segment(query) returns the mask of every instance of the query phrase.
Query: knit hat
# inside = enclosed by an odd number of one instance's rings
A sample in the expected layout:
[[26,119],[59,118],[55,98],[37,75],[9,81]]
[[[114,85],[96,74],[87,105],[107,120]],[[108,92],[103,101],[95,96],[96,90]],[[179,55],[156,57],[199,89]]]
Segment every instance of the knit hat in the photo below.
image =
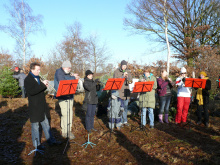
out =
[[95,74],[90,70],[86,70],[85,75],[86,77],[91,74]]
[[199,73],[201,74],[199,75],[202,75],[206,77],[207,77],[207,74],[203,71]]
[[19,67],[15,67],[14,71],[15,70],[19,70]]
[[121,67],[123,65],[127,65],[127,62],[124,60],[121,61]]
[[69,60],[67,60],[62,63],[62,68],[67,68],[71,67],[71,64]]
[[187,72],[185,67],[182,67],[180,73],[186,73]]

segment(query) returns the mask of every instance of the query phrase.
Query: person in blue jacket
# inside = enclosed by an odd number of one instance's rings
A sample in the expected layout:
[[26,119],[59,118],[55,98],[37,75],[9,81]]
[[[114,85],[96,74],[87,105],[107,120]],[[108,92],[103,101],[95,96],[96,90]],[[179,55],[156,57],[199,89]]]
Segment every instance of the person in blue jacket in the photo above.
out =
[[[71,130],[72,130],[73,111],[72,106],[73,108],[74,99],[74,95],[72,94],[70,95],[68,95],[57,97],[59,105],[61,109],[61,126],[62,136],[65,138],[74,139],[75,137]],[[71,68],[71,64],[69,60],[62,62],[62,67],[56,70],[54,78],[54,87],[56,91],[58,90],[59,82],[62,80],[72,80],[76,79],[76,77],[70,74]],[[69,129],[68,131],[68,127],[69,125]],[[66,120],[68,119],[69,121]]]

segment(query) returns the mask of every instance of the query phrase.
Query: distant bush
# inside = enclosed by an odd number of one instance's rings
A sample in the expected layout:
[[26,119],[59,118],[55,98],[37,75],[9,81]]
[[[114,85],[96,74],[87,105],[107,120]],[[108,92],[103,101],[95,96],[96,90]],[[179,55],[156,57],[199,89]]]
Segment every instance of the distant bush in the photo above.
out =
[[1,75],[0,73],[0,95],[4,96],[2,97],[7,97],[11,98],[14,97],[21,92],[19,89],[19,85],[17,80],[12,77],[13,73],[10,68],[6,67],[5,67],[0,70]]

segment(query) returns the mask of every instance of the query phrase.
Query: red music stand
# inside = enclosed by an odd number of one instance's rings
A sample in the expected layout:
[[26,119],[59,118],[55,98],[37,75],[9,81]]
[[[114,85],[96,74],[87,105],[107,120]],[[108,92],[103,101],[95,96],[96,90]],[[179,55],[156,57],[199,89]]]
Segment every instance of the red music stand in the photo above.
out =
[[[145,82],[135,82],[135,83],[132,93],[142,93],[142,107],[140,108],[143,108],[143,93],[152,91],[153,85],[154,85],[154,81],[147,81]],[[140,126],[137,127],[132,131],[132,127],[130,132],[132,132],[136,130],[136,129],[140,128],[140,131],[144,131],[147,136],[146,129],[145,131],[146,127],[143,127],[143,123],[142,123],[141,122]],[[141,111],[141,121],[143,122],[143,117],[142,110]]]
[[185,81],[185,87],[187,87],[200,88],[204,89],[206,85],[206,79],[191,78],[186,78]]
[[[124,83],[125,79],[126,78],[111,78],[109,79],[108,79],[106,83],[105,88],[101,89],[104,90],[110,90],[108,91],[116,90],[120,90]],[[111,139],[111,133],[113,132],[112,127],[113,129],[112,124],[112,120],[113,122],[112,117],[112,100],[111,102],[111,132],[110,130],[103,134],[102,136],[103,136],[110,131],[110,136],[109,143]]]
[[68,95],[75,94],[77,88],[78,82],[78,80],[61,80],[59,83],[59,85],[56,96],[57,97]]
[[101,89],[104,90],[120,90],[124,83],[125,79],[126,78],[112,78],[108,79],[106,83],[105,88]]
[[154,83],[154,81],[149,81],[145,82],[136,82],[134,87],[132,93],[137,93],[146,92],[150,92],[152,90]]
[[[59,83],[58,89],[57,92],[56,97],[66,96],[67,95],[71,95],[75,94],[77,87],[78,83],[78,79],[74,79],[76,80],[61,80]],[[68,106],[68,101],[67,104],[67,142],[63,152],[64,155],[68,142],[69,144],[69,140],[70,126],[70,108],[71,110],[70,105],[70,101]],[[73,143],[77,143],[75,142],[70,142]]]

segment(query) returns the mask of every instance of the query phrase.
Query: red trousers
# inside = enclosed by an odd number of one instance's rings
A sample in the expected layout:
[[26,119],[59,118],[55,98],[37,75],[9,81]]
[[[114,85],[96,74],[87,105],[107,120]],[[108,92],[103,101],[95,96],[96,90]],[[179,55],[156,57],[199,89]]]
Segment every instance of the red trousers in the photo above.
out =
[[187,116],[190,103],[190,97],[177,97],[177,111],[175,119],[176,124],[177,123],[186,122],[187,120]]

